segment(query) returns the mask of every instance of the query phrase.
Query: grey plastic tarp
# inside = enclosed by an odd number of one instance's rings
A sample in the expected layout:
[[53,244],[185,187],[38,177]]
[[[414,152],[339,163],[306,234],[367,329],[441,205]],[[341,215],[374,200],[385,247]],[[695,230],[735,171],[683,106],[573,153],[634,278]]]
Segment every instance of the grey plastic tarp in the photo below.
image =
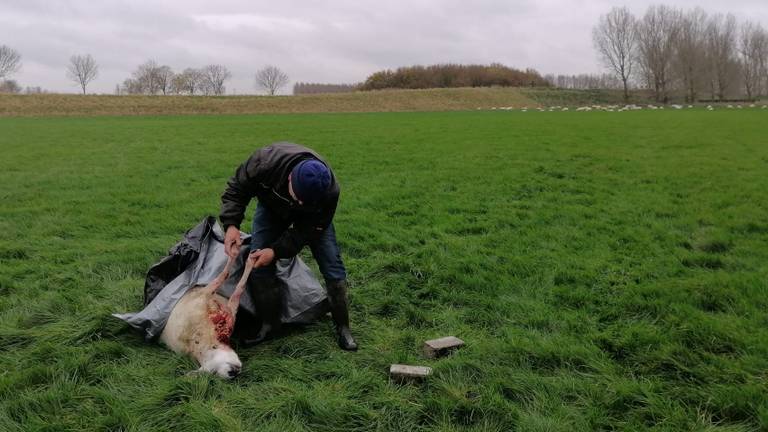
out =
[[[209,216],[187,232],[182,240],[170,249],[168,256],[150,268],[145,285],[144,309],[135,313],[112,314],[142,332],[148,340],[159,337],[175,305],[190,288],[199,285],[207,285],[223,270],[227,259],[223,244],[223,231],[213,217]],[[277,277],[283,283],[281,321],[285,323],[308,323],[316,320],[327,311],[326,293],[309,267],[298,256],[290,259],[282,259],[277,261]],[[229,277],[218,292],[226,297],[230,296],[242,274],[245,258],[249,252],[250,236],[241,232],[243,244]],[[240,308],[255,316],[256,312],[251,294],[246,290],[241,297]]]

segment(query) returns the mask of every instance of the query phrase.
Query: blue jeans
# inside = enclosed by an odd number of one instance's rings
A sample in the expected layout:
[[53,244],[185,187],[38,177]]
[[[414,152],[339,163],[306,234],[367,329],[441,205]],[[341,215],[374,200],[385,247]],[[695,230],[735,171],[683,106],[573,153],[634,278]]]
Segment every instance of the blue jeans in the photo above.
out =
[[[318,265],[321,273],[327,282],[346,279],[346,271],[341,256],[341,252],[336,240],[335,230],[332,222],[329,227],[324,231],[321,237],[309,244],[312,254]],[[291,223],[283,220],[269,211],[266,207],[259,203],[256,208],[251,231],[251,251],[268,247],[274,243],[289,227]],[[270,266],[254,269],[252,274],[257,277],[275,276],[275,266],[274,261]]]

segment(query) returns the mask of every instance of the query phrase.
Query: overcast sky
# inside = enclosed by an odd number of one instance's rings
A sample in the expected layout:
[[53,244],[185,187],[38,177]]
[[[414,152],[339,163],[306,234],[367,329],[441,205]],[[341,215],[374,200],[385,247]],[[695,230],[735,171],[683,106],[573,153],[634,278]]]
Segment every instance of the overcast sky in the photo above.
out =
[[[0,45],[8,45],[21,53],[24,67],[12,77],[22,86],[39,86],[56,92],[77,92],[76,86],[65,78],[65,68],[71,55],[90,53],[97,61],[101,72],[88,91],[111,93],[139,64],[151,58],[176,70],[214,63],[226,65],[234,76],[227,84],[228,93],[256,93],[253,72],[268,64],[276,65],[288,74],[292,82],[355,83],[378,70],[416,64],[499,62],[517,68],[533,67],[542,73],[580,73],[601,71],[591,44],[591,30],[598,18],[612,7],[626,5],[639,17],[653,1],[642,0],[623,3],[605,0],[579,1],[553,0],[379,0],[233,1],[183,0],[0,0]],[[768,0],[669,0],[662,3],[683,8],[700,6],[710,13],[733,12],[740,21],[750,19],[768,27]]]

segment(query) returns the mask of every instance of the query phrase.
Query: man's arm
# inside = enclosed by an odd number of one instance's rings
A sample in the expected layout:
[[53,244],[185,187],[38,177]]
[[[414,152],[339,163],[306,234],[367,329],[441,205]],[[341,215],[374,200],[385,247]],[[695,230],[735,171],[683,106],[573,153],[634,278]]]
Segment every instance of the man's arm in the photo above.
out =
[[238,167],[234,175],[228,180],[226,188],[221,197],[221,211],[219,217],[221,224],[226,228],[231,225],[239,227],[244,217],[244,213],[248,204],[255,194],[256,186],[258,183],[258,157],[254,155]]
[[237,254],[241,243],[239,226],[244,218],[245,211],[250,201],[255,194],[258,183],[263,175],[260,169],[261,161],[259,156],[261,152],[256,152],[251,157],[238,167],[234,175],[228,180],[226,189],[221,197],[222,204],[219,219],[225,230],[225,251],[228,256],[233,256]]

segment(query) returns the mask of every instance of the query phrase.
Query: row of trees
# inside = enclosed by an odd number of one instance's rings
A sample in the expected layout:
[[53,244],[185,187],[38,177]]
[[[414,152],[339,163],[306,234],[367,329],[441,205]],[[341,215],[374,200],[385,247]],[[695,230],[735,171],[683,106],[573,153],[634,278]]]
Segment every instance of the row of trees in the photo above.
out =
[[[231,72],[223,65],[213,64],[198,68],[187,68],[177,74],[168,65],[158,65],[155,61],[151,60],[141,65],[132,73],[132,77],[125,80],[121,86],[117,86],[116,94],[181,95],[223,95],[227,92],[225,84],[232,76]],[[290,81],[287,74],[275,66],[266,66],[255,73],[255,86],[270,95],[274,95]]]
[[225,82],[231,78],[231,72],[223,65],[213,64],[198,68],[187,68],[176,74],[169,65],[160,65],[152,59],[140,65],[133,73],[131,77],[124,80],[123,84],[116,87],[116,94],[134,94],[157,95],[181,94],[194,95],[198,94],[207,95],[224,95],[226,90]]
[[[232,77],[231,73],[224,65],[211,64],[198,69],[194,68],[187,68],[176,74],[168,65],[159,65],[151,59],[138,67],[133,73],[131,78],[126,79],[122,85],[116,88],[116,94],[142,94],[155,95],[159,94],[168,95],[224,95],[226,91],[225,83]],[[267,94],[274,95],[290,81],[287,74],[275,66],[266,66],[255,73],[255,83],[257,88],[264,90]]]
[[596,89],[622,89],[623,83],[615,75],[608,73],[600,74],[581,74],[569,75],[561,74],[557,75],[551,74],[544,75],[545,79],[551,86],[566,89],[591,90]]
[[313,83],[296,82],[293,87],[293,95],[304,94],[333,93],[347,93],[356,91],[360,88],[361,84],[335,84]]
[[768,92],[768,34],[760,24],[748,21],[739,24],[732,14],[708,15],[703,9],[683,10],[663,5],[650,6],[642,17],[637,18],[625,7],[613,9],[601,18],[593,30],[593,44],[603,64],[622,83],[625,99],[629,99],[629,90],[634,84],[652,90],[657,102],[667,102],[672,91],[681,91],[687,103],[701,100],[703,94],[713,100],[723,100],[734,97],[745,97],[752,100]]
[[547,86],[548,84],[538,72],[532,69],[520,70],[496,63],[489,65],[471,65],[447,64],[424,66],[401,67],[394,71],[390,70],[379,71],[369,76],[361,86],[360,90],[374,90],[390,88],[418,89],[425,88],[470,87],[505,86]]
[[[159,94],[222,95],[226,92],[225,82],[231,78],[232,74],[225,66],[213,64],[200,68],[187,68],[176,74],[169,66],[157,64],[153,59],[141,65],[133,72],[132,76],[116,87],[116,94],[142,94],[155,95]],[[66,70],[66,76],[80,87],[82,93],[86,94],[88,85],[98,77],[99,66],[90,54],[72,56]],[[21,68],[21,54],[6,45],[0,45],[0,93],[18,93],[22,90],[17,81],[6,79]],[[290,81],[287,74],[275,66],[266,66],[255,74],[255,86],[270,95],[274,95]],[[27,93],[41,93],[43,89],[27,87]]]
[[20,93],[29,94],[41,94],[48,93],[48,91],[39,86],[33,87],[29,86],[23,89],[15,80],[8,79],[6,80],[0,81],[0,94],[5,93],[16,94]]

